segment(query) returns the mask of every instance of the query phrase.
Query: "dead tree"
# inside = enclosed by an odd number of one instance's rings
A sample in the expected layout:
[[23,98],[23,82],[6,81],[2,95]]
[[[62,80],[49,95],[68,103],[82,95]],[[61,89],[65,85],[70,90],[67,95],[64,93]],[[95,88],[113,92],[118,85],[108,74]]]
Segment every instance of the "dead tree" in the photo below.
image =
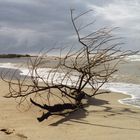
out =
[[[68,52],[62,55],[62,51],[60,48],[60,56],[56,57],[55,65],[48,70],[44,73],[45,68],[48,68],[49,61],[47,61],[47,55],[42,55],[30,60],[28,66],[29,72],[27,76],[20,78],[13,74],[10,80],[7,80],[4,73],[1,78],[9,84],[9,93],[5,97],[9,98],[13,98],[20,99],[19,104],[23,104],[26,100],[27,101],[43,110],[43,115],[37,119],[40,121],[42,121],[52,115],[64,115],[69,113],[75,111],[80,108],[83,108],[82,99],[86,98],[86,96],[91,97],[100,94],[107,93],[105,92],[100,92],[100,88],[104,85],[117,70],[116,67],[121,60],[126,56],[130,55],[137,52],[128,51],[122,52],[118,47],[123,43],[115,43],[120,39],[115,37],[111,34],[114,29],[106,28],[101,28],[85,35],[85,30],[91,25],[93,25],[93,22],[87,24],[79,27],[79,20],[83,17],[87,15],[91,11],[87,11],[76,16],[74,16],[74,10],[71,10],[71,19],[75,32],[81,48],[75,50],[71,48]],[[91,88],[93,92],[89,93],[84,92],[85,87]]]

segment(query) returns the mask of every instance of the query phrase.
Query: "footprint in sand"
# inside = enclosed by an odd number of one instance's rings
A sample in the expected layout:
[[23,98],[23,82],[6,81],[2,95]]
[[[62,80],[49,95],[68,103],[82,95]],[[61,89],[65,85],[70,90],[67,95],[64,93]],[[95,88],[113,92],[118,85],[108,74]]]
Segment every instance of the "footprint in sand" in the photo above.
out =
[[[16,129],[3,128],[1,128],[0,131],[5,133],[7,135],[13,134],[15,130]],[[16,133],[14,134],[22,139],[27,139],[28,137],[24,135],[19,133]]]
[[23,139],[27,139],[28,137],[22,134],[18,133],[16,133],[16,137],[17,136]]
[[5,134],[9,135],[13,133],[14,133],[15,129],[3,128],[1,129],[0,130],[0,131],[5,133]]

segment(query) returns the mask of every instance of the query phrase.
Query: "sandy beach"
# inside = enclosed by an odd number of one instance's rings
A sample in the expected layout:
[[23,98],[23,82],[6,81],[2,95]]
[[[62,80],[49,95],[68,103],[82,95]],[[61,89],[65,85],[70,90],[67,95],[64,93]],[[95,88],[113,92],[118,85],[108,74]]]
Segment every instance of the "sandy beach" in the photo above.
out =
[[140,24],[140,0],[79,0],[22,0],[0,0],[0,140],[140,140]]
[[121,99],[126,98],[126,95],[117,93],[111,93],[107,94],[99,95],[94,98],[90,100],[89,105],[86,110],[82,110],[73,113],[65,118],[60,116],[53,116],[44,121],[40,123],[36,120],[39,114],[33,107],[29,111],[23,112],[20,111],[16,108],[17,104],[14,99],[7,99],[3,97],[8,91],[8,85],[2,81],[0,81],[0,131],[0,140],[58,140],[89,140],[93,139],[98,140],[126,140],[124,139],[131,140],[139,140],[140,136],[140,109],[129,105],[124,105],[119,103],[118,100]]

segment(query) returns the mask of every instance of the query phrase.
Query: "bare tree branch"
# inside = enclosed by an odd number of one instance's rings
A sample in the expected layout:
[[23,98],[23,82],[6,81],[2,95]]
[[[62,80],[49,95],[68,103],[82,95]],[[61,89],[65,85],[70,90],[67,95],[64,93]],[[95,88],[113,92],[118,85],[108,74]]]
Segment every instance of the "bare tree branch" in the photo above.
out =
[[[61,115],[68,114],[78,109],[83,107],[82,101],[86,96],[91,97],[100,94],[108,93],[108,91],[104,91],[100,92],[101,87],[104,85],[117,70],[117,66],[124,57],[130,55],[137,53],[138,52],[126,51],[123,52],[117,47],[123,44],[117,41],[121,38],[114,37],[111,32],[116,28],[106,28],[106,27],[99,29],[81,37],[81,33],[79,32],[88,29],[86,28],[95,22],[91,22],[85,25],[78,29],[77,21],[79,21],[82,16],[86,16],[91,10],[85,12],[78,15],[74,17],[73,14],[74,10],[71,10],[71,20],[79,42],[81,46],[81,48],[77,50],[72,48],[64,55],[62,55],[62,49],[60,49],[60,56],[58,56],[54,66],[48,69],[48,62],[47,60],[48,56],[44,54],[28,61],[28,66],[29,72],[27,76],[19,78],[16,77],[16,70],[8,81],[5,76],[9,73],[5,73],[1,74],[1,78],[8,83],[9,87],[9,93],[4,97],[11,98],[21,99],[19,105],[24,104],[25,101],[30,101],[34,105],[42,109],[47,111],[47,113],[43,113],[43,115],[37,119],[40,121],[42,121],[52,115]],[[92,89],[92,93],[87,93],[83,90],[88,87]],[[40,97],[45,103],[35,101]],[[52,101],[54,98],[55,102]],[[45,72],[42,70],[46,70]]]

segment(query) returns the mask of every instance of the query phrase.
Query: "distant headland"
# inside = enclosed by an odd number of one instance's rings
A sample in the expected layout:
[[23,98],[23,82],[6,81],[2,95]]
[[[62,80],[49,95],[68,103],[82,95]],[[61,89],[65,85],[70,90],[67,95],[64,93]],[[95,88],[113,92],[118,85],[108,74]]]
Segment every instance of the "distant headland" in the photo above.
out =
[[34,56],[27,54],[0,54],[0,58],[14,58],[27,57],[34,57]]

